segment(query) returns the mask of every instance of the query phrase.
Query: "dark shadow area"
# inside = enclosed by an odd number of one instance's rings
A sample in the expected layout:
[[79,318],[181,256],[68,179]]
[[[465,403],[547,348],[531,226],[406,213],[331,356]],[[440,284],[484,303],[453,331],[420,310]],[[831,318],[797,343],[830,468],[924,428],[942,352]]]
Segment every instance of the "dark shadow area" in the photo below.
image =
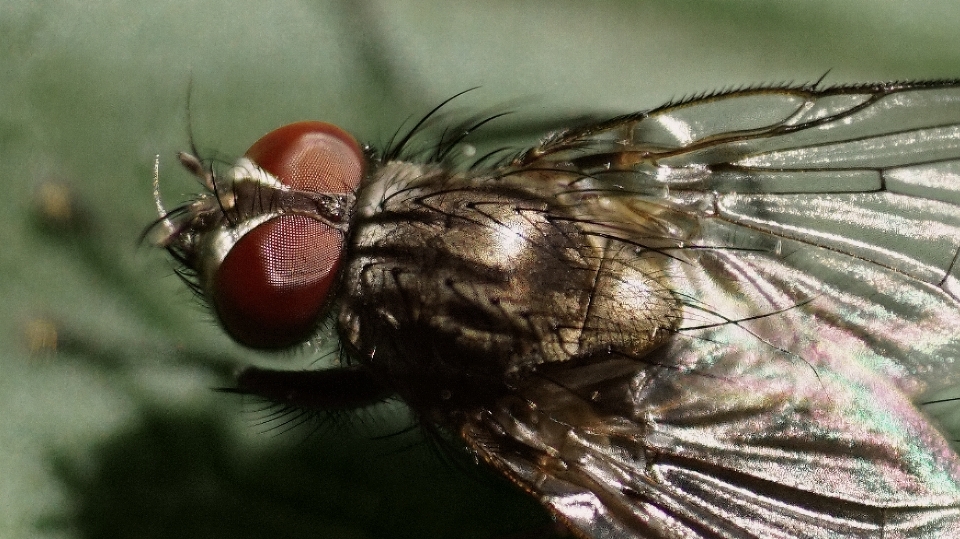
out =
[[423,441],[411,445],[410,435],[401,444],[398,439],[365,439],[355,434],[302,438],[290,432],[290,444],[277,444],[254,455],[239,451],[224,427],[215,417],[182,417],[156,410],[145,411],[140,424],[93,447],[93,461],[59,453],[52,457],[54,467],[72,500],[72,509],[39,523],[46,530],[67,530],[82,538],[252,538],[303,537],[345,538],[426,537],[475,538],[512,536],[541,537],[537,531],[551,528],[551,518],[536,501],[485,469],[470,473],[442,461]]

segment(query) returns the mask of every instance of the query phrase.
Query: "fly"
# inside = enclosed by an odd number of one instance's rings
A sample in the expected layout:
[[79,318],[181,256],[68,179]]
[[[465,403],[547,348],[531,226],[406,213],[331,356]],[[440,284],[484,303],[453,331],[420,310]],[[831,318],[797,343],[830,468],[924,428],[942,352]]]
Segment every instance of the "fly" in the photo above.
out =
[[451,165],[463,136],[486,122],[465,123],[418,160],[406,149],[424,122],[383,153],[363,146],[338,127],[318,122],[299,122],[267,133],[225,172],[185,153],[180,159],[207,191],[168,213],[156,193],[160,217],[147,234],[181,263],[188,283],[205,298],[230,337],[255,349],[288,349],[313,338],[322,320],[333,317],[345,355],[341,367],[300,373],[250,367],[238,377],[236,390],[290,406],[321,410],[351,409],[399,396],[425,424],[461,438],[470,451],[536,497],[575,533],[584,538],[960,537],[960,458],[937,427],[918,407],[923,395],[955,385],[960,374],[960,81],[840,86],[762,87],[710,94],[548,135],[538,145],[494,163],[488,155],[466,169]]

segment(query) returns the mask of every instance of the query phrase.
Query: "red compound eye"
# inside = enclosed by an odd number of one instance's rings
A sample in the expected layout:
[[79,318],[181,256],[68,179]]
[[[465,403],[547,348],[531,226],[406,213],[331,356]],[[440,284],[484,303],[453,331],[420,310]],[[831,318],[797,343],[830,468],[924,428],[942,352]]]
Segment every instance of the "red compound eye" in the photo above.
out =
[[[211,295],[215,309],[225,330],[238,342],[252,348],[273,349],[290,347],[306,340],[315,328],[336,278],[343,245],[342,233],[309,215],[280,215],[261,224],[243,236],[229,251],[213,277]],[[359,146],[353,138],[335,126],[319,122],[299,122],[282,127],[265,135],[248,150],[247,157],[285,184],[297,190],[325,193],[350,192],[356,188],[363,174],[364,160]]]

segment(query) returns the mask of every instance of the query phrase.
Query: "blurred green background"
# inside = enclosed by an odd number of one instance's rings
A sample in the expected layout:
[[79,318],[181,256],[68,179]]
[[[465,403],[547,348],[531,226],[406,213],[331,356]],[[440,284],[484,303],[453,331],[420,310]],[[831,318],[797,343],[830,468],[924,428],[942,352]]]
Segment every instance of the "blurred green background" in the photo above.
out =
[[347,427],[276,434],[252,405],[208,389],[228,384],[232,366],[252,362],[306,368],[317,358],[316,352],[264,358],[228,342],[176,278],[162,252],[138,245],[138,236],[154,216],[150,183],[154,154],[161,155],[161,177],[168,204],[184,200],[197,186],[176,164],[175,152],[187,148],[186,94],[192,79],[192,130],[203,155],[236,156],[267,130],[300,119],[330,120],[375,146],[388,140],[404,119],[417,117],[456,92],[481,85],[458,103],[478,110],[506,103],[519,113],[500,125],[525,126],[568,116],[630,112],[696,92],[757,83],[816,80],[829,70],[825,83],[960,77],[960,7],[954,2],[804,1],[470,2],[148,1],[0,1],[0,537],[92,537],[497,537],[539,528],[550,521],[533,501],[484,470],[449,462],[417,433],[381,438],[405,422],[402,409],[379,409],[356,415]]

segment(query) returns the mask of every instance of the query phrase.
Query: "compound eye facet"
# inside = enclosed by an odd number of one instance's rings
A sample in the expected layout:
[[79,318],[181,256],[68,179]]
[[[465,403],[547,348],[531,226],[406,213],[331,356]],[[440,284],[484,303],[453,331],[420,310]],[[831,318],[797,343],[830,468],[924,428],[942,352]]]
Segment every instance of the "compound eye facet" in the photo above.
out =
[[342,247],[342,238],[339,232],[320,222],[306,216],[295,215],[276,217],[258,226],[243,236],[231,249],[217,271],[213,284],[212,297],[220,321],[234,339],[247,346],[263,349],[284,348],[298,344],[311,335],[334,281]]
[[[261,349],[279,349],[294,346],[309,338],[316,327],[335,284],[343,248],[343,233],[316,217],[300,213],[281,213],[267,220],[243,235],[231,248],[212,277],[208,294],[222,325],[235,341],[250,347]],[[364,160],[359,144],[350,136],[335,126],[319,122],[297,122],[272,131],[256,142],[247,152],[247,157],[288,187],[300,191],[322,193],[343,193],[355,190],[363,176]]]
[[325,122],[305,121],[283,126],[265,135],[251,146],[245,154],[248,158],[291,188],[310,192],[343,193],[355,190],[363,174],[364,160],[362,151],[355,139],[337,126]]

